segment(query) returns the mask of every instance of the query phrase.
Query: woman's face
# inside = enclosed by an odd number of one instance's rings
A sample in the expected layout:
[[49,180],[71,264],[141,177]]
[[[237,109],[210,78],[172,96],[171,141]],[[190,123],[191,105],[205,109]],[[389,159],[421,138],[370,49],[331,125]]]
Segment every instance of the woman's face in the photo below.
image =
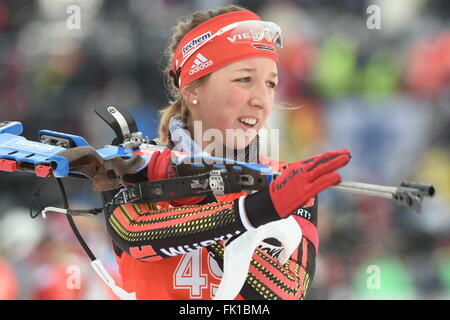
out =
[[[188,124],[188,128],[198,144],[199,133],[194,131],[195,127],[193,121],[202,121],[202,138],[201,145],[205,148],[213,142],[204,140],[210,138],[209,134],[215,137],[215,144],[219,143],[228,149],[243,149],[255,138],[258,132],[264,125],[272,109],[274,100],[275,90],[278,81],[277,74],[277,66],[275,61],[269,58],[258,57],[239,61],[226,66],[214,72],[199,86],[194,89],[187,97],[190,108],[191,118]],[[193,99],[199,102],[195,105],[191,104]]]

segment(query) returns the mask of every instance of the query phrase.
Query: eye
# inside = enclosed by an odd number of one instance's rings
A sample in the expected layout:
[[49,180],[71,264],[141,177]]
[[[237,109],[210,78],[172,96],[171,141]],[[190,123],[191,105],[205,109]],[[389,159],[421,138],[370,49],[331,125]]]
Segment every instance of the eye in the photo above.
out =
[[233,81],[238,82],[249,82],[251,79],[251,77],[243,77],[241,78],[236,79]]
[[274,88],[278,85],[274,82],[272,81],[268,81],[266,82],[269,87],[272,88]]

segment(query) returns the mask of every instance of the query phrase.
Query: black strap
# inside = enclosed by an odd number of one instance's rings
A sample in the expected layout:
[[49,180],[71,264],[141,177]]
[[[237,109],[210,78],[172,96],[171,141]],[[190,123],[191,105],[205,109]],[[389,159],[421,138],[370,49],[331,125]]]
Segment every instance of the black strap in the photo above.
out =
[[240,177],[238,173],[222,172],[218,177],[216,182],[217,188],[211,186],[210,179],[214,179],[210,173],[206,173],[185,177],[178,177],[162,180],[158,180],[136,184],[122,191],[106,204],[116,206],[128,203],[138,203],[155,202],[170,201],[184,198],[200,196],[207,196],[211,194],[221,194],[242,192],[243,187],[239,182]]
[[[71,215],[67,214],[67,219],[71,228],[80,244],[82,246],[84,250],[91,260],[91,261],[95,261],[96,259],[95,255],[92,252],[85,241],[84,240],[76,226],[74,221]],[[67,195],[63,184],[61,179],[56,177],[56,181],[59,187],[63,202],[64,208],[69,211],[69,207]]]

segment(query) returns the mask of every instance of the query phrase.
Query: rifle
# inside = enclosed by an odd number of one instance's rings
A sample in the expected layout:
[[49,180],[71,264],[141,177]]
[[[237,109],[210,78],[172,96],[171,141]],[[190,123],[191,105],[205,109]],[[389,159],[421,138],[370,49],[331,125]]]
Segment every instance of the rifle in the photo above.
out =
[[[227,159],[192,155],[172,150],[172,157],[176,170],[176,177],[163,180],[136,183],[123,191],[120,197],[116,197],[108,204],[115,205],[130,202],[160,202],[195,196],[220,195],[245,191],[257,191],[265,189],[280,173],[274,172],[270,166],[254,163],[248,163]],[[85,174],[70,169],[68,159],[58,154],[72,148],[90,145],[83,137],[49,130],[39,130],[39,142],[31,141],[22,136],[23,126],[19,121],[0,121],[0,171],[13,172],[30,172],[41,178],[55,177],[63,197],[64,209],[51,207],[43,208],[42,213],[45,218],[45,212],[58,212],[66,214],[70,225],[78,240],[92,261],[91,265],[111,289],[122,299],[134,299],[133,295],[126,292],[116,285],[100,261],[96,259],[79,232],[71,216],[76,215],[96,215],[102,212],[104,208],[98,208],[87,210],[71,210],[69,206],[66,193],[61,179],[69,177],[87,179]],[[95,108],[95,113],[101,118],[114,130],[116,137],[111,144],[95,151],[106,161],[115,157],[129,158],[140,156],[146,164],[136,171],[136,176],[146,168],[154,152],[163,151],[166,147],[158,146],[156,142],[143,137],[131,115],[115,106],[108,105]],[[383,186],[349,181],[337,184],[330,189],[353,193],[388,198],[419,213],[421,213],[423,197],[433,197],[435,193],[434,185],[412,182],[403,182],[397,187]]]
[[[145,200],[151,202],[168,201],[193,196],[220,195],[245,191],[257,191],[265,189],[280,173],[265,165],[220,158],[190,155],[182,152],[173,151],[176,167],[177,177],[156,183],[138,183],[124,191],[125,202],[134,202],[139,200],[144,193],[148,195]],[[85,139],[79,136],[48,130],[40,130],[39,135],[39,142],[31,141],[20,135],[23,129],[22,123],[15,121],[5,121],[0,123],[0,171],[12,172],[17,171],[33,172],[37,177],[52,177],[59,178],[72,177],[86,179],[87,177],[79,172],[70,171],[67,158],[57,155],[68,149],[90,145]],[[129,113],[116,107],[108,106],[98,107],[94,111],[116,132],[116,137],[111,144],[95,151],[105,160],[119,156],[125,158],[140,156],[145,160],[145,165],[135,173],[142,171],[148,164],[153,153],[166,149],[142,137],[142,133],[138,131],[135,121]],[[420,213],[424,197],[433,197],[435,193],[434,185],[414,182],[403,182],[398,186],[383,186],[349,181],[340,183],[330,188],[336,190],[391,199],[397,203]]]

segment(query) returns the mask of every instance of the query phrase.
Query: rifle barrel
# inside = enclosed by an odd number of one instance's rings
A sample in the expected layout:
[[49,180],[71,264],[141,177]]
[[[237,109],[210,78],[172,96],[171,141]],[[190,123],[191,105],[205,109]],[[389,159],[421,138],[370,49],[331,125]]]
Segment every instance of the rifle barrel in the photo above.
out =
[[363,183],[349,181],[347,182],[341,182],[334,186],[330,187],[330,188],[347,192],[365,195],[369,195],[381,197],[389,199],[392,199],[394,194],[398,191],[398,187],[383,186],[371,184]]

